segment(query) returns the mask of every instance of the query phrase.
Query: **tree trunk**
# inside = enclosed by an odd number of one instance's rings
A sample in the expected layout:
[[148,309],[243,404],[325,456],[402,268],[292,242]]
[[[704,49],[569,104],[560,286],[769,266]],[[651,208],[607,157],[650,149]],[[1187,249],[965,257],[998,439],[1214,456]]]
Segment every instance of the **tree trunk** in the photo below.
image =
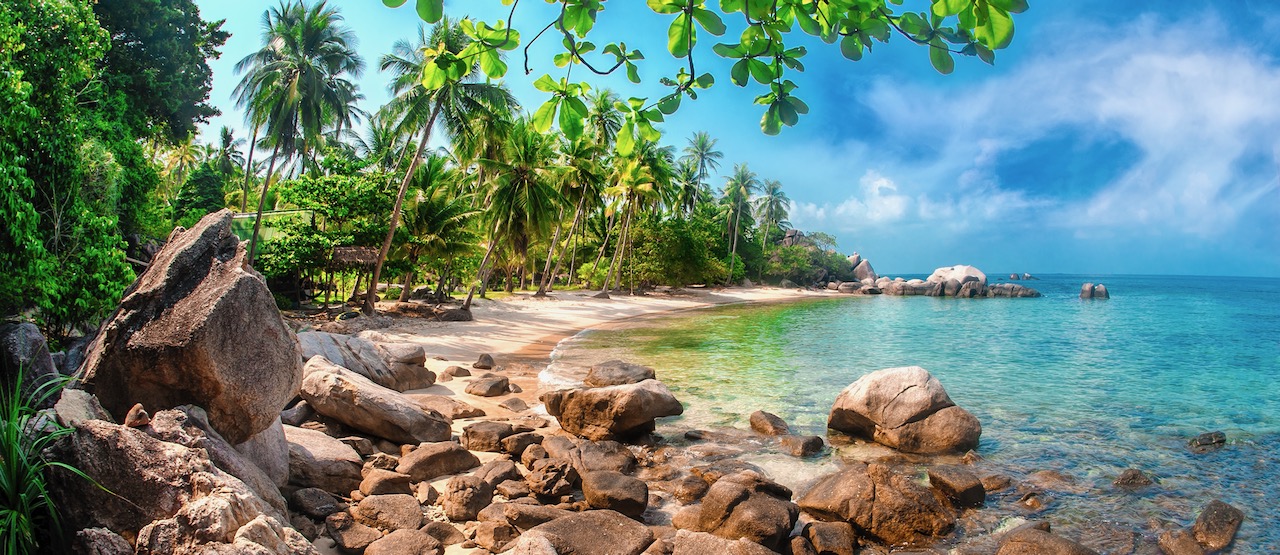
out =
[[[489,248],[488,248],[479,268],[480,285],[484,284],[488,277],[486,271],[486,267],[497,244],[496,237],[491,239]],[[476,292],[477,287],[473,285],[470,289],[461,310],[469,310],[472,303],[473,297]],[[495,235],[496,233],[496,225],[495,227]]]
[[273,147],[273,150],[259,201],[248,253],[248,259],[252,265],[255,260],[257,240],[259,236],[262,214],[264,210],[268,190],[271,182],[279,151],[279,143]]
[[[586,197],[584,193],[575,211],[575,216],[565,240],[566,240],[566,248],[572,248],[568,246],[576,239],[575,235],[575,231],[579,223],[585,204]],[[558,273],[563,260],[564,251],[561,251],[561,255],[556,258],[556,265],[552,268],[550,279],[543,279],[546,284],[546,291],[551,291],[555,280],[554,276]],[[572,283],[572,267],[570,271],[571,274],[570,283]]]
[[630,220],[628,211],[628,217],[623,219],[619,233],[619,245],[611,259],[610,265],[604,281],[602,291],[596,296],[602,298],[609,298],[609,287],[614,275],[614,269],[619,259],[620,252],[622,251],[622,241],[629,226]]
[[256,150],[256,141],[260,127],[255,126],[250,143],[250,147],[245,168],[245,175],[242,187],[242,195],[240,211],[242,214],[247,210],[247,197],[249,190],[249,184],[252,173],[251,171],[254,151]]
[[408,302],[410,298],[410,287],[412,284],[412,279],[414,274],[414,270],[407,270],[402,285],[402,290],[397,302]]
[[398,225],[404,199],[409,184],[421,158],[422,153],[431,135],[431,130],[439,113],[438,103],[433,109],[422,135],[421,139],[400,186],[393,209],[388,233],[382,246],[373,271],[369,286],[369,293],[365,298],[363,312],[367,315],[375,314],[376,310],[373,298],[381,273],[382,268],[388,255]]
[[[767,247],[769,230],[771,227],[771,225],[767,224],[763,235],[762,244],[762,255],[767,258]],[[765,265],[762,263],[759,269],[758,274],[758,281],[763,283],[763,269]]]
[[[539,281],[539,287],[534,297],[545,297],[547,294],[548,284],[552,279],[552,260],[554,256],[559,239],[561,228],[557,225],[550,244],[542,277]],[[561,208],[561,212],[557,218],[557,222],[563,214]],[[576,218],[574,223],[576,226]]]
[[451,269],[452,261],[447,262],[439,277],[439,280],[435,294],[435,299],[438,303],[444,299],[444,292]]
[[612,220],[614,218],[609,217],[606,222],[606,232],[603,241],[593,265],[593,269],[598,269],[598,265],[601,260],[606,249],[609,243],[610,238],[611,224],[608,220]]
[[355,284],[351,293],[349,299],[355,298],[355,296],[360,290],[360,285],[362,281],[364,273],[358,270],[357,271]]

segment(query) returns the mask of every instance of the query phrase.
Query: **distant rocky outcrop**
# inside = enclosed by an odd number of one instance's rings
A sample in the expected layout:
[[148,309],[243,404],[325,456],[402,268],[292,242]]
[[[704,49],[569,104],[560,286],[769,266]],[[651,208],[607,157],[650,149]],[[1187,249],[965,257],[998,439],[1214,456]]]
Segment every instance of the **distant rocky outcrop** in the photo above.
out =
[[1093,299],[1104,300],[1110,298],[1109,292],[1105,285],[1086,282],[1082,285],[1079,297],[1082,299]]
[[977,447],[982,426],[971,413],[955,405],[938,380],[925,369],[918,367],[902,367],[879,370],[859,378],[838,395],[829,415],[828,427],[854,436],[871,440],[902,451],[927,454],[960,453]]
[[[961,265],[938,268],[926,280],[916,279],[892,278],[875,275],[868,261],[855,254],[848,259],[853,263],[856,259],[855,275],[860,281],[843,283],[835,282],[828,283],[827,288],[841,293],[867,295],[916,296],[969,298],[1010,298],[1041,297],[1039,291],[1018,284],[1008,283],[989,284],[985,273],[973,266]],[[863,268],[862,273],[857,272],[857,268]]]
[[302,375],[302,360],[296,336],[282,320],[264,280],[247,262],[245,249],[231,231],[231,212],[225,210],[205,216],[191,230],[176,229],[144,273],[129,288],[90,349],[83,368],[83,381],[118,421],[138,402],[153,411],[191,404],[204,408],[214,429],[235,445],[268,428],[298,391]]

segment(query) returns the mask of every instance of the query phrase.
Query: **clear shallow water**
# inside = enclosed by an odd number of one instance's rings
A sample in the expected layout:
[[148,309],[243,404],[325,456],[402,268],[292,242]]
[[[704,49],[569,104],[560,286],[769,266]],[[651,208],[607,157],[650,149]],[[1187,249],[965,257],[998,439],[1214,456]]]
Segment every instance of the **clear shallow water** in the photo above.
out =
[[[652,365],[686,406],[686,414],[659,427],[674,437],[690,428],[747,427],[746,415],[759,408],[783,416],[797,432],[824,435],[826,414],[839,391],[866,372],[895,366],[920,365],[938,377],[956,403],[975,413],[985,427],[978,453],[985,457],[984,467],[1020,478],[1035,470],[1058,470],[1078,479],[1076,491],[1055,493],[1046,516],[1059,528],[1087,537],[1100,522],[1142,534],[1148,546],[1157,532],[1150,518],[1189,524],[1204,504],[1217,497],[1245,510],[1247,516],[1232,553],[1280,553],[1280,396],[1280,279],[1141,276],[1048,276],[1028,283],[1046,296],[1039,299],[943,299],[919,297],[842,297],[777,305],[724,307],[639,323],[626,329],[584,332],[560,345],[552,369],[582,368],[613,357]],[[793,484],[834,468],[840,454],[805,461],[761,454],[759,462],[772,472],[789,472]],[[1159,483],[1139,494],[1121,494],[1109,485],[1112,479],[1129,466],[1143,469]],[[1230,444],[1223,450],[1197,456],[1186,448],[1187,439],[1208,430],[1225,430]],[[1107,301],[1082,301],[1077,298],[1081,282],[1105,282],[1114,297]],[[1019,515],[997,501],[985,510],[989,521]]]

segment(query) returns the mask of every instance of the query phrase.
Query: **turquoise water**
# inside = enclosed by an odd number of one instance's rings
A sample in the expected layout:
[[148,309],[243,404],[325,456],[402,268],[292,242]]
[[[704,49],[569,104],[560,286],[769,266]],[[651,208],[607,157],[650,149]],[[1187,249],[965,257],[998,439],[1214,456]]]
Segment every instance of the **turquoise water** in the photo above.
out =
[[[1028,283],[1046,296],[1038,299],[946,299],[915,297],[842,297],[764,306],[729,306],[640,323],[625,329],[586,332],[564,343],[554,358],[558,368],[584,367],[607,358],[623,358],[653,366],[686,406],[686,415],[663,424],[659,431],[675,436],[690,428],[747,427],[746,415],[758,408],[779,414],[802,433],[825,435],[825,417],[837,393],[862,374],[881,368],[918,364],[936,375],[956,403],[975,413],[985,427],[979,449],[984,470],[1007,473],[1017,480],[1037,470],[1057,470],[1078,479],[1070,492],[1055,492],[1045,515],[1060,529],[1086,536],[1099,522],[1139,533],[1148,546],[1158,531],[1151,518],[1187,525],[1205,503],[1217,497],[1247,512],[1233,553],[1280,553],[1280,429],[1280,279],[1137,276],[1050,276]],[[1137,495],[1117,492],[1109,484],[1125,467],[1141,468],[1159,483]],[[783,463],[795,472],[792,481],[809,479],[839,463],[840,452],[804,462],[772,460],[771,471]],[[1211,429],[1225,431],[1230,444],[1220,451],[1197,455],[1186,449],[1187,439]],[[1114,297],[1107,301],[1081,301],[1077,297],[1081,282],[1105,282]],[[1018,515],[994,499],[989,520]]]

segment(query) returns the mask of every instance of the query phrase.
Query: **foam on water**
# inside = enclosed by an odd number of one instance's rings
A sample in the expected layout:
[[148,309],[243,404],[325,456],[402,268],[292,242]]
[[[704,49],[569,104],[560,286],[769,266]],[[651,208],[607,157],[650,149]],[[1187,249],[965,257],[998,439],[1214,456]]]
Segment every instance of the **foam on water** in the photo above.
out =
[[[618,357],[653,366],[687,407],[684,416],[664,422],[658,430],[675,436],[690,428],[747,427],[746,414],[761,409],[779,414],[799,433],[824,435],[826,414],[839,391],[863,374],[881,368],[918,364],[939,378],[956,403],[972,411],[985,426],[979,452],[991,466],[1019,478],[1037,470],[1059,470],[1080,481],[1082,493],[1055,493],[1049,514],[1055,527],[1086,534],[1102,520],[1153,538],[1152,517],[1186,525],[1207,502],[1217,497],[1245,510],[1247,517],[1233,554],[1280,552],[1280,531],[1269,524],[1280,520],[1280,483],[1280,318],[1280,279],[1119,276],[1053,276],[1028,284],[1046,295],[1039,299],[943,299],[916,297],[844,297],[779,305],[722,307],[625,329],[584,333],[560,345],[544,378],[574,380],[591,363]],[[806,462],[766,453],[747,457],[787,486],[804,484],[837,465],[838,454]],[[1136,494],[1116,491],[1109,482],[1127,467],[1140,468],[1157,479],[1157,486]],[[1188,438],[1209,430],[1225,430],[1230,444],[1223,450],[1196,456],[1185,447]],[[1079,301],[1080,282],[1105,282],[1114,297],[1107,301]]]

